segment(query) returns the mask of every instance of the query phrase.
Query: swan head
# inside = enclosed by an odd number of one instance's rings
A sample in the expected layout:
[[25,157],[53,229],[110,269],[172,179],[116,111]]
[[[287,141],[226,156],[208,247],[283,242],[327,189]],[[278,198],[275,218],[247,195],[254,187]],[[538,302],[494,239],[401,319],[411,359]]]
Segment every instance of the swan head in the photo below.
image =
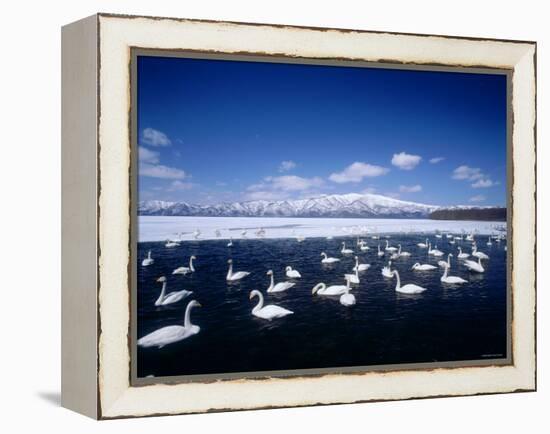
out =
[[321,252],[320,256],[326,256],[326,253],[325,252]]
[[259,296],[262,294],[257,290],[252,290],[249,295],[249,300],[252,300],[255,296]]
[[455,256],[451,253],[449,253],[450,258],[451,257],[453,257]]
[[323,283],[318,283],[317,285],[313,287],[312,291],[312,295],[313,295],[319,290],[326,287],[327,286]]
[[292,270],[291,266],[286,266],[285,271],[287,271],[287,272]]
[[416,262],[418,263],[413,264],[412,269],[414,269],[420,266],[420,263]]
[[165,276],[160,276],[162,277],[159,277],[156,281],[160,283],[163,283],[167,281],[165,280],[167,280]]
[[193,254],[190,258],[191,259],[196,260],[196,258]]
[[266,274],[267,275],[273,275],[273,271],[272,270],[268,270]]
[[190,302],[187,307],[189,308],[194,307],[202,307],[202,306],[198,301],[194,300],[190,301]]
[[230,264],[232,264],[233,260],[232,262],[232,259],[228,259],[227,263]]

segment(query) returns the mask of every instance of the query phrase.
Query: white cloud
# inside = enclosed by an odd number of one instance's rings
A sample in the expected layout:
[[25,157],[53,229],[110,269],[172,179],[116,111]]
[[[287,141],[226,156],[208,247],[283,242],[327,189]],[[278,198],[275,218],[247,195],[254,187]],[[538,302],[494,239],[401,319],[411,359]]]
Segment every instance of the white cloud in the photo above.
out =
[[488,188],[498,184],[498,183],[493,181],[489,178],[484,178],[486,179],[481,178],[471,185],[473,189],[474,188]]
[[286,176],[272,177],[267,177],[263,179],[263,182],[249,186],[246,190],[251,191],[272,190],[281,191],[301,191],[308,190],[313,188],[320,187],[324,184],[323,180],[319,177],[307,178],[291,175],[284,175]]
[[297,166],[295,162],[291,160],[287,160],[281,162],[278,169],[279,172],[285,172],[289,171],[293,169]]
[[402,185],[399,187],[399,191],[402,193],[413,193],[422,191],[422,186],[420,185],[416,185],[408,186]]
[[468,200],[471,202],[482,202],[486,200],[486,197],[483,195],[477,195],[472,197]]
[[362,181],[366,177],[375,177],[383,175],[387,173],[390,169],[362,162],[355,162],[339,173],[332,173],[329,177],[330,180],[337,183],[345,183],[352,182],[356,183]]
[[421,161],[422,157],[417,155],[408,154],[404,152],[398,154],[394,154],[391,161],[392,165],[393,165],[403,170],[411,170],[415,168]]
[[187,177],[186,173],[182,170],[162,165],[156,164],[145,163],[141,162],[139,169],[139,175],[142,176],[165,179],[183,179]]
[[273,191],[252,191],[245,194],[245,200],[282,200],[286,199],[290,196],[287,192]]
[[141,146],[139,146],[138,151],[139,161],[143,163],[157,164],[159,161],[159,153],[148,149]]
[[376,193],[377,189],[374,187],[371,186],[366,188],[361,191],[362,194],[372,194]]
[[179,180],[176,180],[172,182],[168,188],[168,191],[177,191],[188,190],[194,187],[194,184],[192,183],[187,182],[183,182]]
[[172,142],[171,141],[166,134],[158,130],[151,128],[146,128],[142,131],[140,143],[146,145],[158,147],[165,146],[170,146]]
[[429,163],[434,164],[436,164],[446,159],[443,157],[434,157],[429,160]]
[[458,180],[467,180],[474,181],[483,177],[483,175],[480,168],[472,168],[466,165],[462,165],[453,170],[452,178]]

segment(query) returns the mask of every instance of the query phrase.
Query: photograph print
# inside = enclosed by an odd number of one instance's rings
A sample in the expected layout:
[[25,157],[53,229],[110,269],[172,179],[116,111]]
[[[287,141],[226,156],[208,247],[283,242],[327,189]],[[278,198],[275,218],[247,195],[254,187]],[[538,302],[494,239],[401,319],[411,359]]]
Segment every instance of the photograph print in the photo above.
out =
[[299,375],[377,370],[510,364],[510,294],[508,285],[507,164],[509,136],[509,76],[506,71],[457,68],[413,67],[347,62],[328,63],[262,58],[213,57],[142,50],[132,55],[134,207],[133,224],[132,328],[133,382]]

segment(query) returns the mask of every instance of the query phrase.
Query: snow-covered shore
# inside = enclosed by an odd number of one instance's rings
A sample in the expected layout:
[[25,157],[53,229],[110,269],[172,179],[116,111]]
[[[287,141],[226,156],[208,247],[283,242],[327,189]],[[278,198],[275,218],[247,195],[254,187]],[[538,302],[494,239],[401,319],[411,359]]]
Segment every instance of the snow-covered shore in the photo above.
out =
[[377,234],[410,233],[433,233],[437,231],[456,234],[467,233],[477,233],[481,235],[495,234],[506,227],[505,222],[469,221],[451,221],[420,219],[352,219],[330,218],[277,218],[255,217],[195,217],[139,216],[138,221],[138,238],[140,242],[161,241],[169,239],[193,240],[224,239],[232,238],[237,239],[274,238],[313,237],[369,236]]

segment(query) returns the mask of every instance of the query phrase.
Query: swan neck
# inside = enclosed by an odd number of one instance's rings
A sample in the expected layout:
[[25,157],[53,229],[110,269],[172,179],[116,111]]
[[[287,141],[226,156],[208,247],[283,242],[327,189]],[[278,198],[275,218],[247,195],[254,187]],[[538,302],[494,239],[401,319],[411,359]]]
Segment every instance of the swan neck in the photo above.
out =
[[160,293],[159,297],[156,302],[156,303],[160,303],[164,300],[167,284],[167,283],[165,280],[162,285],[161,293]]
[[274,277],[272,273],[270,276],[270,285],[269,287],[270,289],[274,287]]
[[231,264],[230,262],[229,267],[227,275],[227,279],[230,279],[231,278],[233,273],[232,272],[232,262]]
[[400,282],[400,278],[399,274],[397,270],[394,270],[394,273],[396,277],[397,281],[396,286],[396,290],[398,290],[401,286]]
[[257,295],[259,299],[259,300],[256,306],[254,307],[253,312],[255,312],[261,309],[262,309],[264,302],[264,298],[262,293],[260,292],[255,293],[255,295]]
[[184,326],[186,329],[191,327],[192,325],[190,319],[190,313],[193,306],[190,302],[187,307],[185,313]]
[[195,272],[195,270],[193,264],[193,257],[190,257],[189,263],[189,267],[191,272]]

